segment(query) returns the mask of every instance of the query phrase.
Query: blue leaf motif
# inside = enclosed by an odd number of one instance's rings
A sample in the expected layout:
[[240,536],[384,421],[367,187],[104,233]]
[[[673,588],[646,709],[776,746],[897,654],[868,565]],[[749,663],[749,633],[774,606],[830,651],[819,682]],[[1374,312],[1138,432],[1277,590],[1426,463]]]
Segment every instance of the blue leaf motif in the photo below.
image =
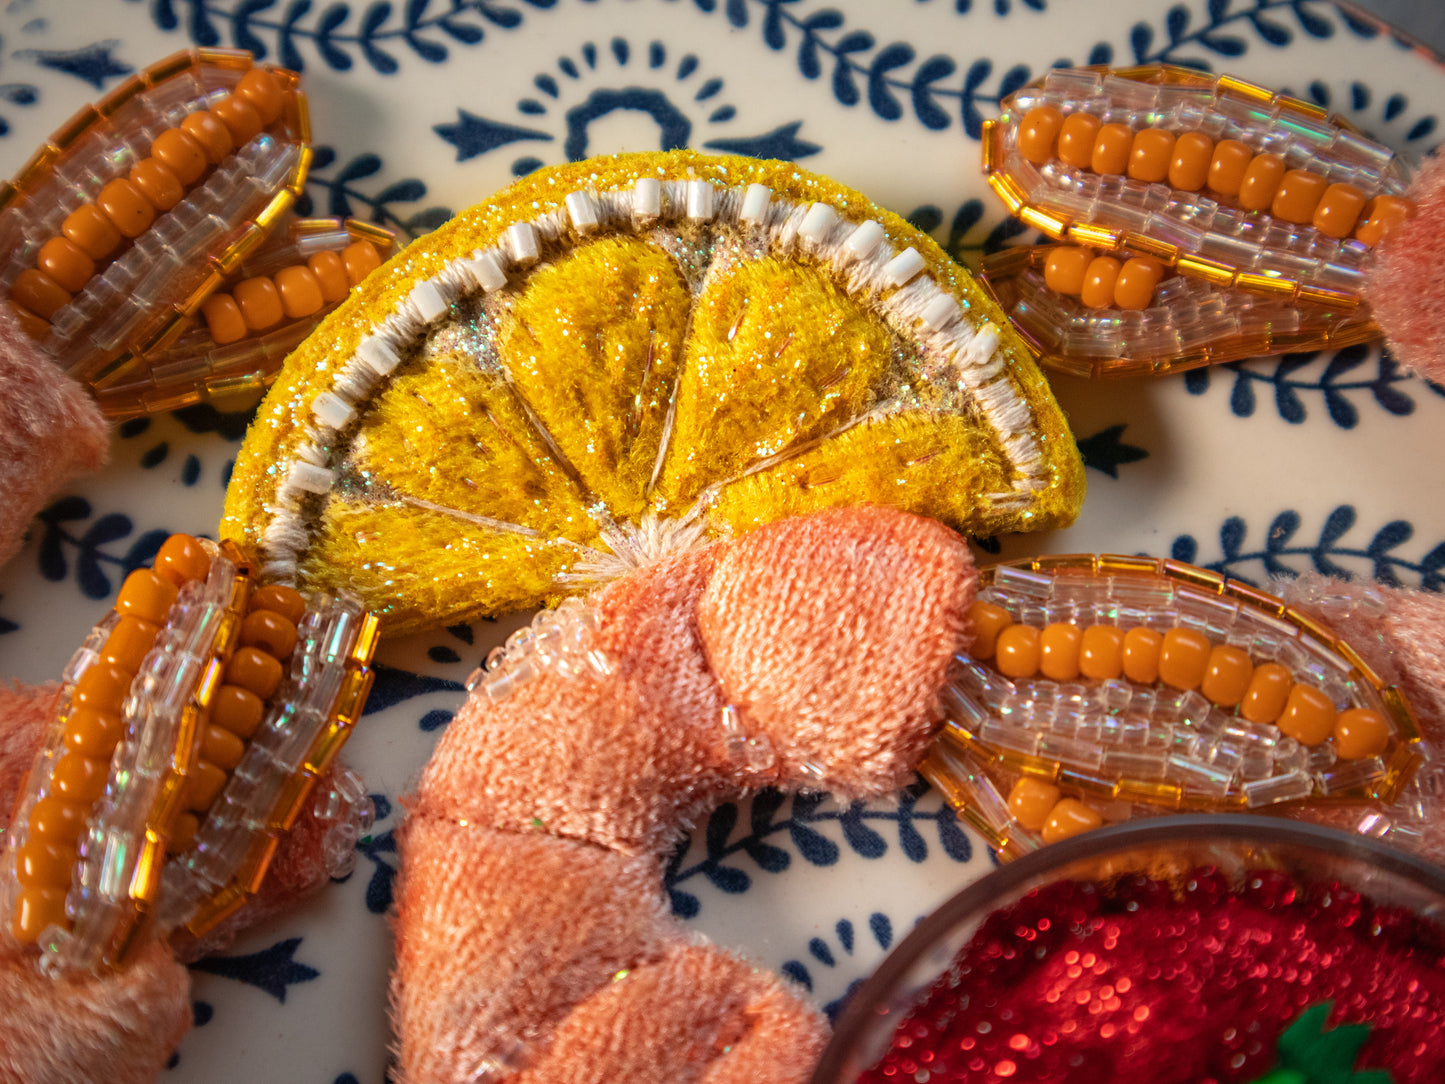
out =
[[350,16],[350,8],[342,3],[337,3],[328,8],[321,18],[317,29],[315,43],[323,58],[332,69],[338,71],[345,71],[351,69],[352,63],[351,57],[332,42],[332,37],[339,28]]
[[856,802],[851,804],[841,819],[841,825],[845,839],[853,850],[862,857],[871,859],[880,857],[887,852],[887,844],[883,837],[864,823],[863,816],[866,807],[861,803]]
[[1246,374],[1240,372],[1231,391],[1231,410],[1237,417],[1251,417],[1256,409],[1256,398],[1253,388],[1253,383]]
[[939,130],[949,127],[949,114],[938,105],[935,99],[933,84],[951,75],[956,69],[955,63],[947,56],[934,56],[920,64],[910,85],[913,110],[921,123],[929,129]]
[[1180,535],[1172,543],[1170,555],[1172,559],[1186,563],[1192,564],[1196,562],[1198,555],[1198,541],[1189,535]]
[[1326,39],[1332,37],[1334,32],[1334,26],[1330,21],[1313,13],[1302,2],[1295,2],[1292,6],[1293,12],[1302,29],[1310,36],[1320,39]]
[[874,37],[865,31],[852,31],[837,41],[832,50],[836,59],[833,75],[832,87],[835,98],[841,103],[848,106],[856,105],[860,99],[860,93],[854,79],[854,69],[849,60],[849,53],[865,51],[874,45]]
[[[844,24],[843,16],[835,10],[826,9],[810,16],[799,24],[803,34],[797,58],[800,72],[808,79],[816,79],[822,74],[822,67],[818,53],[820,48],[827,48],[815,31],[826,29],[835,29]],[[778,19],[776,44],[766,33],[767,44],[779,50],[785,45],[778,8],[772,7],[769,13],[769,20]]]
[[1445,587],[1445,579],[1441,575],[1442,569],[1445,569],[1445,543],[1441,543],[1432,549],[1421,561],[1422,578],[1420,586],[1422,590],[1431,591],[1439,591]]
[[1249,17],[1252,24],[1261,37],[1269,44],[1276,47],[1282,47],[1288,45],[1292,39],[1292,35],[1288,29],[1268,19],[1257,13],[1252,13]]
[[1190,20],[1189,10],[1182,5],[1177,5],[1169,9],[1166,18],[1166,30],[1171,44],[1177,44],[1187,31]]
[[1153,40],[1153,30],[1147,23],[1140,21],[1133,26],[1130,33],[1130,42],[1136,63],[1144,63],[1149,56]]
[[916,55],[913,49],[906,44],[894,43],[881,50],[870,65],[868,71],[868,90],[870,106],[876,114],[886,120],[896,120],[903,116],[903,109],[889,88],[887,80],[888,73],[911,62]]
[[237,47],[252,52],[258,61],[268,56],[265,43],[253,33],[250,27],[251,20],[256,13],[267,10],[274,6],[276,0],[243,0],[232,15],[232,37]]
[[800,795],[794,798],[793,817],[789,825],[790,836],[805,860],[814,865],[822,867],[834,865],[839,859],[840,851],[837,845],[810,827],[806,822],[812,818],[818,806],[823,800],[821,796]]
[[938,831],[940,843],[946,853],[953,861],[963,863],[972,860],[972,842],[955,817],[949,809],[944,808],[937,819]]
[[1246,534],[1246,523],[1239,517],[1231,517],[1222,524],[1220,531],[1220,542],[1221,548],[1227,560],[1237,559]]
[[1393,562],[1389,557],[1389,551],[1408,541],[1413,535],[1413,528],[1408,522],[1399,520],[1389,522],[1377,532],[1368,545],[1366,553],[1374,562],[1373,574],[1375,579],[1390,586],[1400,586],[1400,580],[1393,567]]

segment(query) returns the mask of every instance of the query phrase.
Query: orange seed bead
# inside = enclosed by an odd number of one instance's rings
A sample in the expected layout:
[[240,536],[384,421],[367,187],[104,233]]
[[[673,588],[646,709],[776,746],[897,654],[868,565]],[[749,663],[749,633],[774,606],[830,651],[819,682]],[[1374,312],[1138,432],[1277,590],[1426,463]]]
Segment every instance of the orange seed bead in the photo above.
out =
[[1056,143],[1064,121],[1063,115],[1059,109],[1049,104],[1035,108],[1026,113],[1020,122],[1017,139],[1020,152],[1026,160],[1039,166],[1054,157]]
[[226,772],[202,758],[196,762],[186,780],[184,788],[182,801],[185,808],[193,810],[206,810],[210,807],[224,786],[228,777]]
[[280,323],[285,317],[279,293],[271,279],[264,276],[239,281],[233,289],[232,294],[245,320],[248,330],[263,331]]
[[235,87],[234,93],[244,99],[255,109],[263,124],[268,126],[281,117],[285,102],[285,90],[275,73],[262,69],[252,69],[243,76]]
[[171,128],[160,133],[152,143],[150,154],[172,171],[182,184],[188,187],[198,181],[206,172],[208,165],[204,149],[199,142],[181,128]]
[[73,849],[35,840],[20,848],[16,856],[16,868],[17,878],[22,885],[33,887],[68,887],[77,855]]
[[1094,625],[1084,629],[1080,646],[1080,674],[1092,680],[1110,680],[1119,678],[1123,672],[1123,648],[1125,635],[1123,630],[1112,626]]
[[1091,114],[1079,112],[1071,114],[1065,118],[1060,130],[1057,147],[1057,157],[1066,164],[1081,169],[1089,169],[1092,163],[1093,149],[1102,121]]
[[96,203],[125,238],[137,238],[154,223],[156,211],[138,187],[125,178],[116,178],[107,183],[97,195]]
[[100,659],[133,674],[138,672],[145,657],[153,648],[160,629],[160,625],[132,615],[121,616],[109,634],[100,652]]
[[1326,178],[1310,171],[1296,169],[1288,171],[1281,181],[1271,205],[1272,216],[1294,224],[1312,223],[1314,215],[1328,185]]
[[1094,257],[1090,250],[1077,246],[1055,246],[1049,251],[1044,270],[1045,285],[1055,292],[1069,296],[1078,296],[1082,289],[1089,264]]
[[60,758],[53,769],[52,782],[55,793],[67,801],[87,807],[99,798],[104,790],[109,774],[109,762],[70,751]]
[[358,284],[381,264],[380,256],[373,244],[365,240],[358,240],[348,245],[341,253],[349,282],[352,287]]
[[968,653],[975,659],[987,659],[994,656],[998,634],[1013,623],[1011,615],[1004,608],[982,601],[974,601],[968,612],[968,619],[973,631],[973,640]]
[[35,268],[28,268],[16,276],[11,288],[11,297],[16,304],[44,319],[49,320],[62,307],[72,300],[73,295],[47,275]]
[[1007,801],[1009,811],[1014,820],[1027,830],[1036,832],[1043,828],[1051,811],[1060,799],[1061,793],[1058,787],[1043,780],[1028,776],[1022,776],[1010,791]]
[[66,723],[64,739],[68,748],[88,756],[109,758],[125,733],[124,723],[118,711],[104,711],[91,708],[73,708]]
[[186,116],[181,122],[180,127],[195,139],[202,149],[208,164],[213,165],[220,163],[235,149],[236,144],[227,127],[212,110],[198,110]]
[[33,943],[39,939],[47,928],[53,925],[65,928],[69,925],[65,910],[65,900],[69,889],[53,889],[27,888],[17,893],[15,912],[12,921],[12,931],[16,939],[23,943]]
[[228,294],[214,294],[202,303],[201,314],[206,323],[208,332],[215,343],[224,345],[244,339],[249,331],[244,315],[233,297]]
[[169,852],[173,854],[179,854],[190,850],[200,826],[199,819],[192,812],[184,812],[177,816],[171,830],[167,845]]
[[178,591],[176,585],[152,569],[141,568],[131,572],[120,588],[114,608],[123,615],[132,615],[155,624],[164,624],[167,615],[176,598]]
[[1133,179],[1152,183],[1163,182],[1168,176],[1176,141],[1173,133],[1157,128],[1148,128],[1135,133],[1130,152],[1128,174]]
[[1384,235],[1413,214],[1414,208],[1410,201],[1400,196],[1382,195],[1369,200],[1362,213],[1364,220],[1355,231],[1355,237],[1368,246],[1375,246]]
[[1340,713],[1334,724],[1333,731],[1337,755],[1343,759],[1359,759],[1379,755],[1387,749],[1391,735],[1391,727],[1387,718],[1377,710],[1365,708],[1352,708]]
[[1160,655],[1163,636],[1156,631],[1140,625],[1125,632],[1123,643],[1123,673],[1129,680],[1143,684],[1151,684],[1158,680]]
[[254,692],[236,685],[221,685],[212,703],[211,718],[213,724],[222,727],[243,739],[249,739],[262,722],[265,708],[264,702]]
[[189,581],[205,579],[210,567],[210,558],[201,544],[194,537],[183,534],[173,534],[162,544],[153,563],[154,570],[178,587]]
[[1169,186],[1181,191],[1194,192],[1202,189],[1208,179],[1214,152],[1214,141],[1202,132],[1192,131],[1180,134],[1176,140],[1168,173]]
[[1283,711],[1294,682],[1288,669],[1277,663],[1265,663],[1255,668],[1246,692],[1240,703],[1240,714],[1249,721],[1258,724],[1270,724],[1275,722]]
[[86,204],[70,214],[62,221],[61,233],[92,259],[100,260],[111,254],[122,243],[122,236],[105,214],[92,204]]
[[1214,647],[1209,656],[1205,672],[1200,684],[1200,692],[1212,702],[1223,707],[1232,707],[1240,703],[1248,689],[1255,668],[1247,652],[1235,646],[1222,644]]
[[223,124],[229,133],[236,147],[243,147],[264,129],[264,125],[256,109],[243,97],[233,94],[211,106],[211,111]]
[[72,697],[73,704],[92,711],[109,713],[118,711],[126,698],[135,674],[111,663],[98,661],[87,668],[75,682]]
[[1187,690],[1197,688],[1203,679],[1211,653],[1211,644],[1204,634],[1196,630],[1176,627],[1167,631],[1163,637],[1159,660],[1159,678],[1166,684],[1176,688]]
[[1350,184],[1335,183],[1327,187],[1314,212],[1312,223],[1316,229],[1327,236],[1341,240],[1355,230],[1366,202],[1364,193]]
[[1093,172],[1103,175],[1123,175],[1128,167],[1134,139],[1134,131],[1126,125],[1119,123],[1107,123],[1100,128],[1095,138],[1090,165]]
[[201,754],[205,760],[228,772],[234,770],[241,760],[247,748],[242,739],[224,727],[213,724],[205,729],[202,736]]
[[339,253],[332,251],[322,251],[314,254],[308,258],[307,266],[317,278],[322,296],[327,303],[334,303],[345,299],[351,287],[347,277],[345,265]]
[[1047,844],[1056,843],[1101,826],[1104,820],[1099,813],[1084,803],[1074,798],[1063,798],[1051,810],[1041,831],[1043,842]]
[[1254,157],[1254,153],[1248,145],[1236,140],[1226,139],[1216,143],[1208,172],[1207,185],[1215,193],[1229,197],[1237,196],[1248,168]]
[[282,677],[282,666],[274,657],[252,647],[241,647],[233,655],[225,668],[225,682],[250,690],[263,699],[269,698],[275,691]]
[[184,187],[175,173],[154,157],[149,157],[136,164],[128,174],[129,179],[155,208],[163,212],[172,209],[184,198]]
[[1250,162],[1243,176],[1237,198],[1243,208],[1253,211],[1263,211],[1270,207],[1286,170],[1283,158],[1275,154],[1264,153],[1255,156]]
[[93,259],[72,241],[63,236],[57,236],[49,239],[41,248],[37,256],[37,268],[65,290],[74,293],[80,291],[94,274],[96,265]]
[[1079,677],[1079,654],[1082,631],[1078,626],[1067,622],[1054,622],[1045,627],[1040,635],[1039,644],[1040,657],[1039,668],[1043,675],[1055,681],[1071,681]]
[[304,596],[294,588],[282,585],[265,585],[252,592],[248,606],[248,611],[267,610],[281,615],[297,625],[305,615],[306,605]]
[[1124,262],[1115,281],[1112,300],[1116,308],[1128,310],[1143,310],[1152,302],[1155,290],[1164,275],[1165,268],[1162,262],[1151,257],[1133,257]]
[[240,633],[240,643],[245,646],[257,647],[278,659],[288,658],[295,646],[298,634],[295,624],[279,614],[264,610],[251,611],[243,620]]
[[283,310],[288,318],[299,319],[312,315],[322,308],[324,301],[317,277],[306,266],[292,266],[279,270],[273,278],[281,301]]
[[1040,657],[1040,632],[1036,627],[1022,624],[1012,624],[999,633],[996,641],[995,664],[998,670],[1011,679],[1029,677],[1038,672]]
[[1107,308],[1113,305],[1114,289],[1122,263],[1111,256],[1096,256],[1089,263],[1080,294],[1081,301],[1086,306],[1092,308]]
[[1320,743],[1330,736],[1336,721],[1336,710],[1332,701],[1321,690],[1297,682],[1292,688],[1288,696],[1285,707],[1276,724],[1281,732],[1305,745],[1312,746]]
[[85,825],[86,810],[82,807],[53,795],[39,800],[32,809],[29,823],[30,839],[39,839],[52,844],[74,845]]

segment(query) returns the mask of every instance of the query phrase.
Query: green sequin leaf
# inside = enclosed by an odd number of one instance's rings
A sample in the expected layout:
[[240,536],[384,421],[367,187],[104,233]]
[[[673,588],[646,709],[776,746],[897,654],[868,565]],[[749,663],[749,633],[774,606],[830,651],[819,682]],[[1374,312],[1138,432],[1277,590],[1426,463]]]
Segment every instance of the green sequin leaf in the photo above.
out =
[[1332,1000],[1308,1008],[1280,1037],[1277,1046],[1280,1057],[1280,1065],[1255,1080],[1252,1084],[1393,1084],[1393,1079],[1387,1070],[1379,1069],[1354,1070],[1354,1065],[1360,1049],[1369,1038],[1371,1026],[1363,1024],[1344,1024],[1327,1031],[1325,1027],[1333,1007]]

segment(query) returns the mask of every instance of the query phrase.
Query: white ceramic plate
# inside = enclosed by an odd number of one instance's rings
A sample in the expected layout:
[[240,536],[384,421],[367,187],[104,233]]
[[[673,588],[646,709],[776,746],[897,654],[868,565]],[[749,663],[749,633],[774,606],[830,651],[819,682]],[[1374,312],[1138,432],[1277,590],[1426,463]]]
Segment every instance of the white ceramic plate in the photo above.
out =
[[[914,218],[966,261],[1015,234],[979,176],[977,128],[1003,94],[1056,63],[1171,61],[1206,65],[1326,103],[1388,142],[1420,156],[1436,143],[1445,75],[1430,58],[1321,0],[972,0],[428,0],[337,2],[270,0],[12,0],[0,14],[0,174],[11,174],[54,127],[130,73],[190,44],[245,47],[303,72],[318,150],[308,193],[315,212],[371,218],[419,233],[534,167],[598,152],[680,145],[795,158]],[[1439,589],[1445,561],[1445,515],[1434,456],[1445,421],[1445,390],[1403,377],[1376,348],[1237,364],[1178,378],[1099,389],[1074,380],[1055,381],[1087,459],[1092,490],[1078,525],[1056,536],[1003,540],[1005,553],[1111,550],[1178,556],[1258,583],[1277,570],[1336,569]],[[381,1084],[387,1066],[386,982],[391,944],[385,914],[396,860],[391,841],[402,797],[461,696],[459,682],[519,618],[385,644],[374,708],[346,754],[364,773],[383,813],[352,874],[308,906],[194,967],[197,1024],[165,1079],[173,1084],[271,1079],[317,1084]],[[833,1005],[925,911],[990,866],[989,854],[942,813],[933,795],[845,810],[826,800],[763,800],[722,810],[698,831],[667,873],[673,905],[702,931],[807,985],[821,1005]],[[199,409],[120,427],[109,468],[75,485],[40,518],[24,551],[0,576],[0,673],[31,682],[54,678],[131,565],[149,555],[159,532],[213,533],[245,418]]]

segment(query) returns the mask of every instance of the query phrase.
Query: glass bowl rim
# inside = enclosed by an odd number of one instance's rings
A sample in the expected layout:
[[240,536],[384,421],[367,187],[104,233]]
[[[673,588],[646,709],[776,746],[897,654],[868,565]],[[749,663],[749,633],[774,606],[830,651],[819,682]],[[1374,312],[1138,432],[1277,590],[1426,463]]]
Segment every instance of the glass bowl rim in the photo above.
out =
[[851,993],[809,1084],[829,1084],[836,1080],[853,1042],[850,1037],[869,1021],[881,999],[939,939],[968,914],[978,912],[991,901],[1004,898],[1034,878],[1081,861],[1152,844],[1203,841],[1244,841],[1256,844],[1293,844],[1313,848],[1336,857],[1360,859],[1375,868],[1412,882],[1445,898],[1445,869],[1364,836],[1305,822],[1240,814],[1176,815],[1128,821],[1096,830],[1038,849],[994,870],[960,890],[923,919],[885,958],[879,967]]

